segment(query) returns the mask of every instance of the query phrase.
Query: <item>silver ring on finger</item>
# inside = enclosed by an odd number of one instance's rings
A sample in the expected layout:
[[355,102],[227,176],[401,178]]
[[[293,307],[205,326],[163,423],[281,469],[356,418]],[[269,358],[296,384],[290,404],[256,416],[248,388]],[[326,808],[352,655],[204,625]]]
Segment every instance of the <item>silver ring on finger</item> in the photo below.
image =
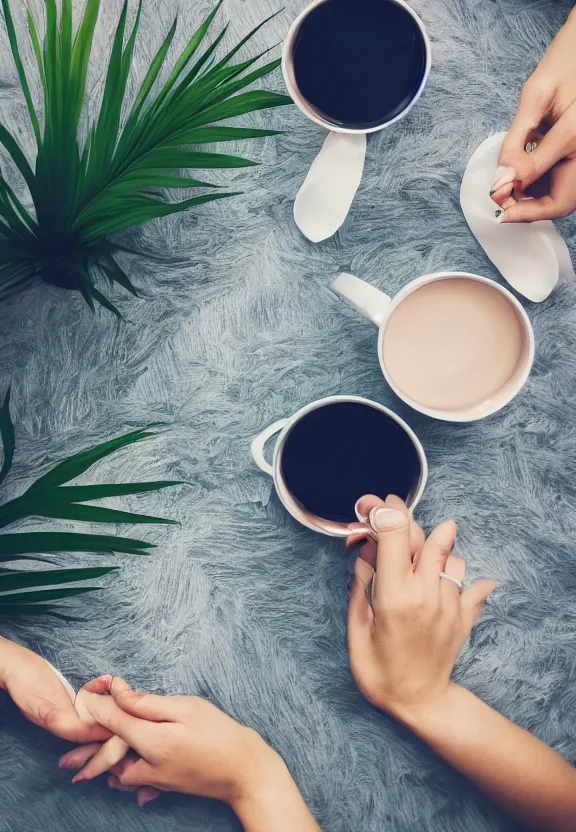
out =
[[461,592],[463,588],[463,582],[460,580],[444,572],[440,572],[440,579],[445,579],[453,583],[458,587]]

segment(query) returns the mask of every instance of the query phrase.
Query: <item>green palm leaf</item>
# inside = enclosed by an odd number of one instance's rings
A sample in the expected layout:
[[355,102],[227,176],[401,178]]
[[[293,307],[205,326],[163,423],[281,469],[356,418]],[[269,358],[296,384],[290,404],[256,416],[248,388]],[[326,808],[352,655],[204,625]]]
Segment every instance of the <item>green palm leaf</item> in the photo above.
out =
[[43,590],[2,595],[0,601],[4,613],[9,612],[10,607],[22,604],[35,604],[45,601],[49,601],[67,598],[77,595],[83,594],[97,590],[100,587],[76,587],[65,589]]
[[[154,544],[123,536],[54,531],[24,532],[0,533],[0,614],[26,615],[36,611],[57,616],[54,606],[46,601],[58,601],[93,591],[99,587],[76,586],[57,589],[53,587],[102,578],[119,567],[110,566],[46,569],[16,568],[15,564],[22,561],[42,562],[56,565],[54,560],[43,556],[69,553],[147,555]],[[29,516],[97,523],[174,524],[173,520],[91,505],[83,505],[87,501],[144,493],[183,484],[179,481],[165,480],[130,483],[94,485],[64,485],[88,470],[94,464],[119,450],[156,435],[144,427],[70,456],[37,479],[24,493],[0,506],[0,529]],[[9,390],[0,409],[0,437],[3,447],[3,463],[0,472],[0,483],[9,472],[15,448],[15,433],[10,414],[10,395]]]
[[4,560],[4,555],[32,555],[39,553],[84,552],[88,553],[109,554],[114,552],[127,554],[144,555],[148,554],[145,550],[155,545],[138,540],[110,535],[101,535],[66,532],[23,532],[21,533],[5,533],[0,536],[0,561]]
[[28,491],[36,491],[60,485],[83,474],[95,463],[123,447],[130,445],[148,438],[154,435],[145,428],[134,431],[75,454],[60,463],[48,472],[37,479]]
[[119,569],[115,566],[108,566],[104,567],[97,567],[62,569],[55,569],[22,571],[0,574],[0,596],[9,592],[41,586],[53,586],[68,583],[97,579]]
[[0,123],[0,140],[27,183],[32,209],[21,203],[0,175],[0,300],[37,275],[47,282],[79,291],[91,309],[101,306],[122,318],[117,306],[102,292],[102,280],[137,296],[135,287],[116,261],[108,236],[127,228],[239,193],[201,194],[178,202],[159,198],[158,190],[214,187],[180,171],[252,167],[255,163],[237,156],[193,150],[194,145],[265,138],[279,131],[244,127],[213,127],[211,123],[291,103],[289,96],[247,88],[277,69],[279,60],[256,66],[265,53],[235,63],[231,61],[269,19],[257,25],[223,56],[217,57],[226,27],[208,44],[207,37],[221,4],[217,4],[193,34],[154,96],[154,90],[166,65],[177,28],[176,19],[155,52],[131,108],[125,103],[133,57],[137,49],[142,0],[137,3],[132,22],[131,0],[124,0],[108,56],[105,83],[96,118],[88,127],[86,140],[81,139],[79,125],[86,92],[86,77],[101,0],[87,0],[76,30],[73,25],[71,0],[44,0],[46,15],[45,32],[40,33],[32,15],[28,10],[28,32],[44,94],[44,122],[41,126],[33,102],[8,0],[0,0],[15,64],[37,142],[36,165],[31,166],[13,134]]
[[13,425],[11,420],[9,407],[10,401],[10,387],[7,392],[3,403],[0,409],[0,437],[2,441],[3,451],[3,463],[0,472],[0,484],[4,481],[10,470],[13,458],[15,446],[15,437]]

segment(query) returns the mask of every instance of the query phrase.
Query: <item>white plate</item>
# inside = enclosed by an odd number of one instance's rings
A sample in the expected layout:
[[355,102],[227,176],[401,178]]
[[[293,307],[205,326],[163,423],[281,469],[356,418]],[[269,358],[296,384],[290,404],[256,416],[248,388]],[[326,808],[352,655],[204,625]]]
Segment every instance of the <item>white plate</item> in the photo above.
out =
[[478,147],[468,162],[461,185],[460,196],[462,210],[470,228],[487,255],[510,285],[531,301],[541,302],[549,296],[559,279],[569,280],[575,278],[568,247],[551,221],[539,221],[531,223],[499,223],[496,214],[498,206],[492,201],[489,194],[497,166],[500,148],[506,133],[499,133],[488,138]]

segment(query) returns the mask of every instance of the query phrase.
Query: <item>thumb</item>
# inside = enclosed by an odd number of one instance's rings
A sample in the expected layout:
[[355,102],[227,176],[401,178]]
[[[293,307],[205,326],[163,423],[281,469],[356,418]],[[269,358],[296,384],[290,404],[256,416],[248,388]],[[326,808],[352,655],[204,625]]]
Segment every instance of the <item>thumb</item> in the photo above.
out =
[[564,213],[563,207],[551,195],[547,195],[538,199],[526,199],[514,202],[508,205],[501,215],[500,220],[501,223],[528,223],[543,220],[551,220],[563,215]]
[[167,696],[159,696],[144,692],[134,691],[126,681],[119,677],[114,677],[110,687],[110,694],[116,703],[124,712],[140,719],[155,722],[176,722],[185,716],[185,704],[189,702],[189,697]]
[[467,588],[461,595],[461,614],[467,636],[469,635],[473,627],[480,615],[488,598],[497,586],[496,582],[490,579],[478,579]]

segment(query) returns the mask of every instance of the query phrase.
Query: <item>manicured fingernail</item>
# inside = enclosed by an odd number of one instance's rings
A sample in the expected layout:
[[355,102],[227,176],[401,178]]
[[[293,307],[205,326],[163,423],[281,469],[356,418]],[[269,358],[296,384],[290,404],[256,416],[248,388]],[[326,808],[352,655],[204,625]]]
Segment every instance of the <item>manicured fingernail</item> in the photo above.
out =
[[368,515],[365,514],[360,511],[359,506],[360,501],[361,502],[362,498],[359,498],[355,505],[354,510],[356,517],[362,522],[367,522],[368,520]]
[[59,762],[59,768],[66,770],[71,769],[78,768],[74,764],[67,760],[66,757],[62,757]]
[[504,209],[500,208],[495,211],[495,217],[499,224],[500,223],[501,223],[503,219],[504,215]]
[[492,194],[505,184],[508,184],[515,181],[516,176],[516,172],[514,167],[508,165],[506,166],[499,166],[495,172],[494,179],[490,192]]
[[71,783],[76,784],[83,781],[87,779],[85,775],[81,774],[78,774],[73,777]]
[[138,807],[142,807],[148,803],[156,799],[160,795],[156,789],[149,787],[143,787],[138,791],[137,798]]
[[370,512],[370,524],[375,531],[385,531],[398,526],[404,525],[409,521],[404,513],[398,510],[381,507],[377,507]]
[[533,152],[536,148],[538,146],[536,141],[531,141],[526,144],[525,149],[526,152],[529,153]]

